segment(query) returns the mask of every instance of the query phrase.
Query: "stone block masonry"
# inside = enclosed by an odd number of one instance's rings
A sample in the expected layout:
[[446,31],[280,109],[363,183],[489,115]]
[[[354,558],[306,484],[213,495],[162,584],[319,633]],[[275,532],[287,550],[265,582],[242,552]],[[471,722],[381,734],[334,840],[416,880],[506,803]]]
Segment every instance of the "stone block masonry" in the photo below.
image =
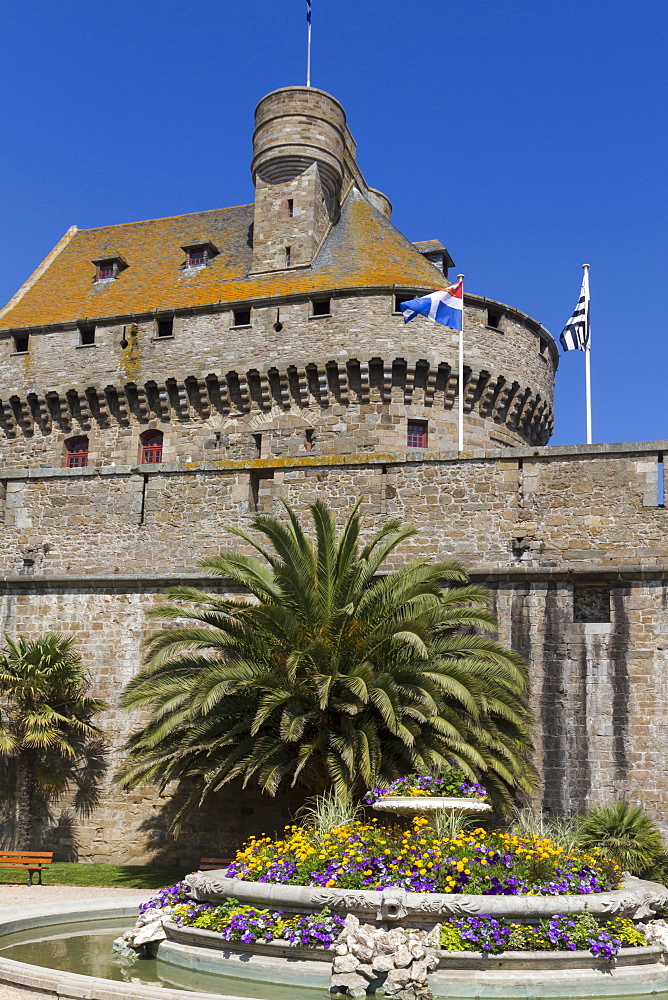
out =
[[[303,514],[316,497],[328,501],[342,521],[360,496],[369,532],[393,515],[418,524],[422,529],[397,558],[460,558],[491,591],[502,640],[518,650],[531,665],[538,763],[542,774],[541,801],[550,812],[568,813],[621,796],[642,803],[667,831],[668,783],[663,765],[668,749],[664,720],[668,711],[668,539],[665,507],[648,506],[648,477],[666,444],[508,450],[436,457],[429,462],[365,455],[163,466],[144,474],[125,468],[7,471],[4,480],[4,524],[0,546],[6,573],[0,584],[0,629],[31,636],[52,628],[75,634],[95,679],[95,693],[111,704],[102,721],[117,749],[137,721],[117,707],[118,692],[141,667],[141,644],[152,628],[145,611],[171,582],[192,579],[206,587],[216,587],[198,571],[197,560],[226,546],[226,526],[248,526],[254,510],[251,476],[262,472],[261,509],[281,515],[281,497]],[[107,783],[94,815],[62,823],[48,835],[63,856],[75,851],[82,860],[197,863],[201,855],[228,856],[249,834],[278,831],[301,801],[298,793],[274,801],[253,791],[221,793],[213,807],[194,817],[177,842],[166,830],[179,796],[120,792]]]

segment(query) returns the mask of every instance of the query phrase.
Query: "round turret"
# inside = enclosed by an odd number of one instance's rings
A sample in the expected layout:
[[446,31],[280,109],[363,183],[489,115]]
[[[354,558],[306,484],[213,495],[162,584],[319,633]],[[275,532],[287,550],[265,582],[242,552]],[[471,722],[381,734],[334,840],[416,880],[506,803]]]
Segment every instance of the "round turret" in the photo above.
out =
[[346,117],[343,108],[331,95],[313,88],[291,87],[274,91],[261,100],[255,111],[254,152],[251,168],[253,183],[258,178],[270,184],[285,183],[300,175],[315,162],[318,166],[323,186],[329,198],[335,198],[339,193],[344,173],[344,150],[346,138]]

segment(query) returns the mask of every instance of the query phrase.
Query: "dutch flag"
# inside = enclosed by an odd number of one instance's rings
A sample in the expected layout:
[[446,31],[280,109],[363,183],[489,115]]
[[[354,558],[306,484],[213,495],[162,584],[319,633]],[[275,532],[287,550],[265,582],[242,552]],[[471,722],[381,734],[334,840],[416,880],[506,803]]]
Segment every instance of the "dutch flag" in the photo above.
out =
[[456,284],[422,297],[399,303],[404,319],[404,323],[407,323],[419,314],[423,315],[437,323],[459,331],[463,330],[463,281],[461,280]]

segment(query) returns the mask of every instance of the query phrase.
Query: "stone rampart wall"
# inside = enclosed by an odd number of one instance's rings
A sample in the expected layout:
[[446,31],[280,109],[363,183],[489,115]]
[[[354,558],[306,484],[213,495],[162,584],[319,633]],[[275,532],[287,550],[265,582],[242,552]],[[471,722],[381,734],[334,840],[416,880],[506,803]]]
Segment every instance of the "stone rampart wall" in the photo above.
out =
[[[254,507],[281,513],[280,498],[287,499],[301,512],[319,496],[345,517],[359,496],[370,529],[394,515],[420,524],[421,534],[404,549],[403,557],[460,558],[492,591],[502,637],[530,662],[537,721],[537,757],[543,778],[542,801],[549,810],[568,812],[621,796],[643,803],[668,831],[665,716],[668,709],[668,547],[664,508],[658,506],[658,461],[666,442],[647,445],[516,450],[420,463],[367,457],[229,464],[204,468],[165,468],[146,474],[124,469],[12,472],[5,475],[0,549],[6,573],[0,583],[0,629],[32,636],[52,628],[75,634],[95,679],[95,691],[111,704],[102,721],[117,749],[130,731],[134,719],[117,708],[118,692],[141,665],[141,643],[151,627],[144,614],[169,583],[197,573],[196,558],[218,552],[226,543],[225,526],[248,526]],[[54,810],[54,828],[43,835],[62,855],[74,852],[83,860],[158,860],[191,864],[206,854],[226,856],[246,835],[279,829],[300,800],[273,802],[255,793],[233,789],[191,821],[178,842],[166,830],[175,802],[149,792],[123,794],[106,784],[97,809],[87,818]]]
[[208,555],[221,545],[225,525],[246,525],[257,509],[281,514],[281,499],[301,510],[320,496],[345,514],[360,496],[370,529],[392,516],[419,523],[423,532],[410,543],[409,552],[430,558],[454,555],[473,567],[576,566],[657,565],[668,561],[667,510],[657,504],[661,443],[630,446],[612,454],[603,446],[580,450],[542,449],[473,454],[463,459],[442,457],[429,461],[364,455],[274,459],[134,468],[130,467],[7,471],[2,481],[4,529],[0,537],[0,551],[6,567],[17,566],[25,549],[48,550],[39,568],[42,573],[191,572],[194,552]]

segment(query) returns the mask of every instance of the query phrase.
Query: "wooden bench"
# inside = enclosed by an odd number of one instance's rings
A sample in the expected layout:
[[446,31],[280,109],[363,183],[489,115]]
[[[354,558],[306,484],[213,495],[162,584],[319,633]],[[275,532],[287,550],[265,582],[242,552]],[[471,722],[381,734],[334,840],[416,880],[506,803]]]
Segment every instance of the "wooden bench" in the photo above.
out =
[[0,868],[27,869],[29,876],[29,885],[33,886],[33,875],[36,871],[39,876],[39,884],[42,885],[42,869],[52,863],[53,857],[53,852],[4,851],[0,851]]
[[235,858],[230,857],[226,858],[200,858],[199,870],[204,871],[219,870],[217,869],[225,868],[234,861]]

